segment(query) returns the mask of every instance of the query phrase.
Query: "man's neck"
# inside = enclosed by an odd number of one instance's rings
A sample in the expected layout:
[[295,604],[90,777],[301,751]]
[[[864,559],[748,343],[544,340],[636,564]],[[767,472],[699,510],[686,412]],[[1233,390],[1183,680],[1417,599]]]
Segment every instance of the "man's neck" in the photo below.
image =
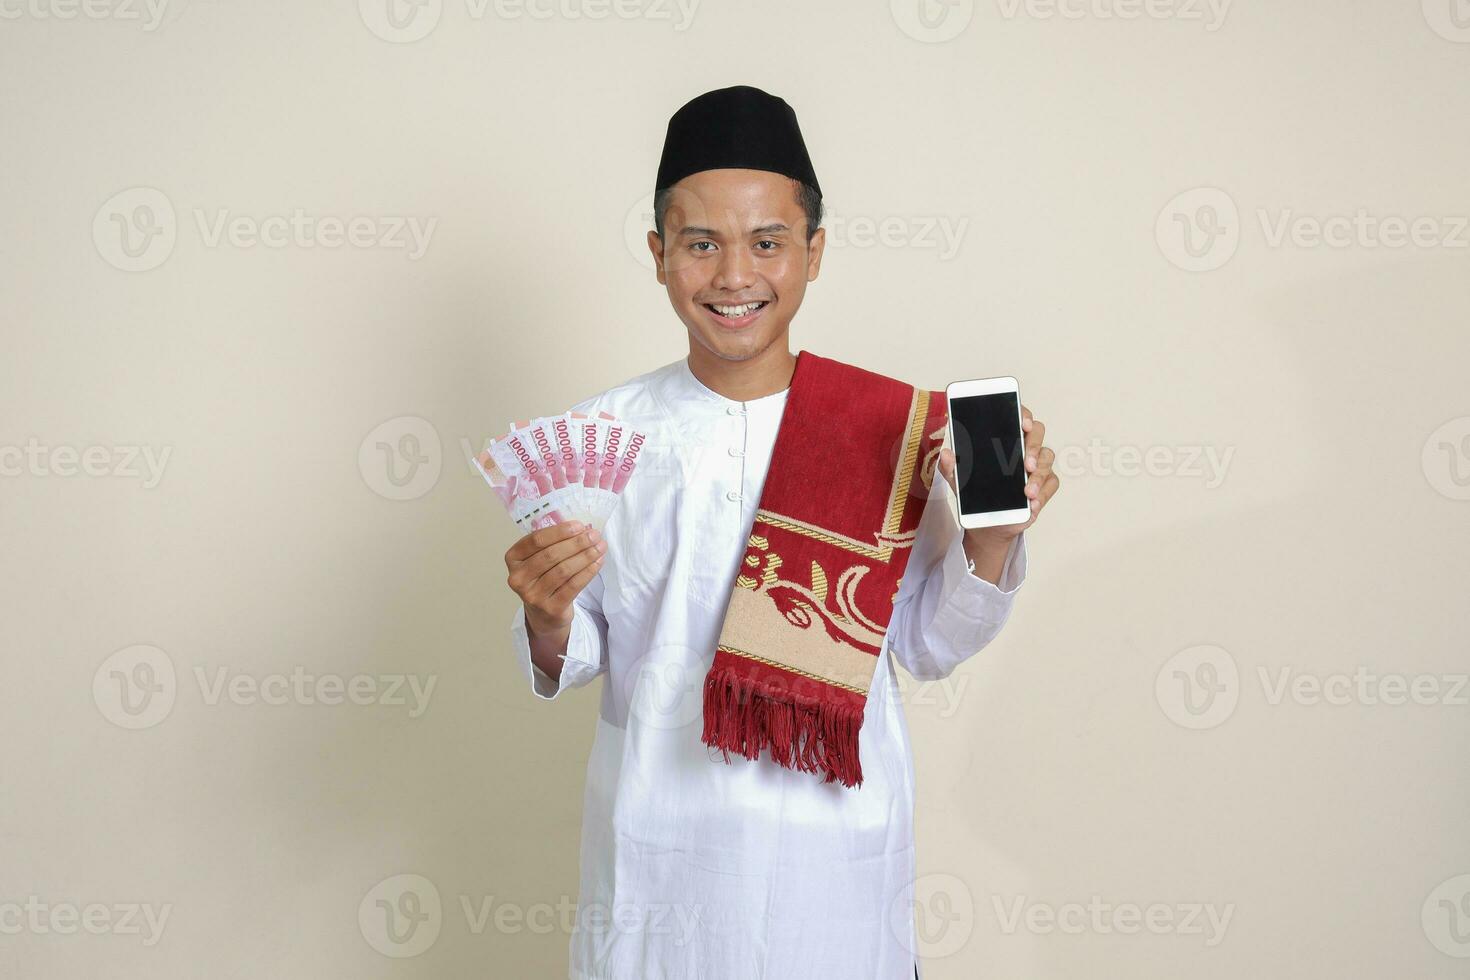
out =
[[784,391],[790,386],[797,359],[784,344],[774,344],[754,357],[739,361],[726,360],[716,356],[698,344],[692,344],[688,360],[691,371],[702,384],[721,395],[734,401],[747,401]]

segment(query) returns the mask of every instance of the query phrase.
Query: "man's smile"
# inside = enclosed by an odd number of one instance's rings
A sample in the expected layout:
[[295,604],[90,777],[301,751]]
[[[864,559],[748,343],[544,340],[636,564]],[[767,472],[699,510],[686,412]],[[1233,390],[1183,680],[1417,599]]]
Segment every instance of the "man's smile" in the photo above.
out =
[[770,301],[756,301],[742,304],[700,304],[711,313],[711,319],[720,326],[729,329],[743,328],[756,320],[770,304]]

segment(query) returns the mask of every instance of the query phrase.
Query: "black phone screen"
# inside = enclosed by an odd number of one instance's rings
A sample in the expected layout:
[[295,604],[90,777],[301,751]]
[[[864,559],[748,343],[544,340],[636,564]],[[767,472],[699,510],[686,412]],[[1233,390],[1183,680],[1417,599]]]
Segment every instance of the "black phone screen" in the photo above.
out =
[[1028,508],[1029,504],[1024,492],[1026,476],[1022,461],[1024,444],[1019,426],[1018,396],[1016,392],[953,397],[950,405],[960,509],[964,514]]

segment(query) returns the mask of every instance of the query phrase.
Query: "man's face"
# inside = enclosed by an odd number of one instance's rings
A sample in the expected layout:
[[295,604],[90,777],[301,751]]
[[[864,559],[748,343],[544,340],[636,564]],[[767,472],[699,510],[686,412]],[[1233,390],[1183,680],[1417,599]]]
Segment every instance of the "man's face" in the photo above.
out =
[[739,361],[754,357],[785,337],[790,322],[801,303],[807,282],[817,279],[825,238],[824,229],[819,229],[808,245],[805,213],[798,201],[795,181],[781,174],[750,169],[721,169],[698,172],[678,182],[664,218],[665,241],[650,230],[647,240],[656,262],[658,282],[665,284],[674,309],[688,329],[692,340],[722,359]]

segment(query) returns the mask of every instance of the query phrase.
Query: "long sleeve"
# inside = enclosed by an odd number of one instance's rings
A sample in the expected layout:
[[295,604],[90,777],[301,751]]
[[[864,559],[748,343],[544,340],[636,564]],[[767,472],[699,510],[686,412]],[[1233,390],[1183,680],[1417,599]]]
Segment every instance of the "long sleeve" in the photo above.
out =
[[955,516],[952,488],[936,472],[935,487],[925,507],[888,630],[889,648],[908,672],[920,681],[945,678],[962,662],[977,653],[997,636],[1010,614],[1017,591],[1025,578],[1027,562],[1024,532],[1012,542],[997,586],[971,573],[963,545],[963,531]]
[[517,603],[511,626],[511,638],[518,659],[535,695],[542,700],[552,701],[565,690],[585,685],[608,668],[608,625],[602,609],[603,579],[599,572],[573,602],[573,618],[559,683],[542,671],[532,662],[523,604]]

